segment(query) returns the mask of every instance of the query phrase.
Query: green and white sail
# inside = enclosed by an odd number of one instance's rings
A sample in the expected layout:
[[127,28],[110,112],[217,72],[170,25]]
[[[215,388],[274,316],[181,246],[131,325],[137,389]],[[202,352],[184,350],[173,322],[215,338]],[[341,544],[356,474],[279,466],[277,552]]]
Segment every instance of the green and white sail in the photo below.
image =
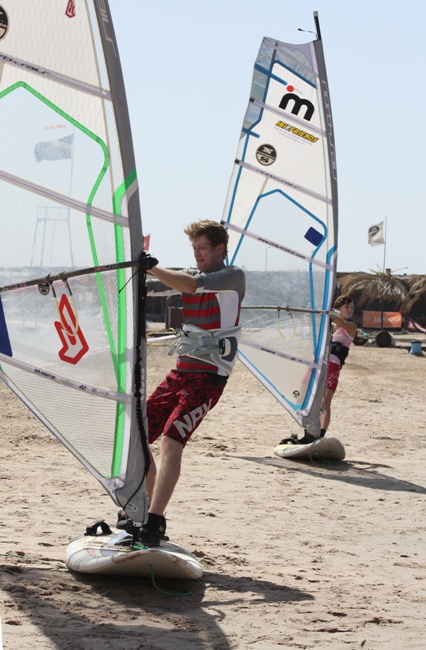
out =
[[324,394],[330,335],[329,311],[333,302],[337,253],[337,185],[334,136],[329,93],[318,21],[315,13],[318,36],[314,42],[298,45],[288,44],[269,38],[263,39],[254,68],[250,99],[243,124],[223,217],[230,236],[228,262],[243,267],[246,273],[247,290],[242,311],[243,334],[239,346],[239,357],[300,424],[315,435],[319,434],[319,417]]
[[[0,293],[0,378],[103,485],[116,504],[121,505],[136,522],[144,521],[146,513],[145,339],[143,303],[144,274],[124,265],[142,255],[143,243],[137,179],[125,90],[110,11],[106,0],[36,0],[0,0],[0,120],[3,135],[0,150],[1,233],[0,244],[0,285],[22,285]],[[117,269],[73,277],[67,283],[59,279],[39,286],[24,286],[34,279],[87,268],[115,264]]]

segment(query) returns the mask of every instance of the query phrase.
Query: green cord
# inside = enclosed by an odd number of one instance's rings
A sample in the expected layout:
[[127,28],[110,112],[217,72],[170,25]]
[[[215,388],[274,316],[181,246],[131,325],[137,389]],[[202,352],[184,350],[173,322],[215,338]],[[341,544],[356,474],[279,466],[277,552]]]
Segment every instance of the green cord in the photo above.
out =
[[[170,596],[179,597],[184,596],[188,596],[193,595],[191,591],[180,593],[171,593],[161,589],[156,583],[154,573],[154,569],[152,564],[149,564],[152,584],[160,592]],[[132,549],[137,550],[145,550],[150,548],[138,542],[132,546]]]
[[150,568],[151,578],[153,586],[160,592],[166,595],[175,597],[179,597],[188,596],[192,595],[192,592],[190,591],[179,593],[174,593],[168,592],[160,588],[156,583],[154,573],[153,565],[151,563],[149,566]]
[[[315,452],[317,459],[321,458],[321,456],[325,455],[327,453],[328,449],[326,450],[320,450]],[[312,463],[316,462],[315,461],[312,457],[311,451],[316,441],[314,441],[311,445],[309,449],[309,457]],[[326,459],[322,458],[322,463],[323,462],[330,463],[330,465],[333,461]],[[330,447],[332,445],[329,445],[329,449]]]

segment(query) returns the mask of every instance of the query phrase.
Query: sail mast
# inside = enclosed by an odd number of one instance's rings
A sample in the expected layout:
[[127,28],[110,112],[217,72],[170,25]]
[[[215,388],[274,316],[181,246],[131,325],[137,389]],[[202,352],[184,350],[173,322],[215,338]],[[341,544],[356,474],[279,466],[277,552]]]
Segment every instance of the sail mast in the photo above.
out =
[[317,38],[318,40],[322,40],[320,27],[318,13],[319,12],[315,11],[313,13],[316,29]]

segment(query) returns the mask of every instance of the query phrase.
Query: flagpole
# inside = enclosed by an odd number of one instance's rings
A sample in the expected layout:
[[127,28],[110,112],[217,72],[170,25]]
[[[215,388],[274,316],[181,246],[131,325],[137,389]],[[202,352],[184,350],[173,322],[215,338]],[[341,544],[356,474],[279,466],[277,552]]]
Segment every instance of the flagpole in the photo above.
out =
[[[383,269],[383,274],[385,274],[386,270],[386,241],[387,219],[387,215],[385,216],[384,231],[383,235],[384,243],[384,248]],[[381,321],[380,326],[383,331],[384,315],[384,307],[383,296],[380,301],[380,309]]]
[[387,272],[386,271],[386,251],[387,231],[387,214],[385,217],[384,240],[384,252],[383,269],[383,273]]

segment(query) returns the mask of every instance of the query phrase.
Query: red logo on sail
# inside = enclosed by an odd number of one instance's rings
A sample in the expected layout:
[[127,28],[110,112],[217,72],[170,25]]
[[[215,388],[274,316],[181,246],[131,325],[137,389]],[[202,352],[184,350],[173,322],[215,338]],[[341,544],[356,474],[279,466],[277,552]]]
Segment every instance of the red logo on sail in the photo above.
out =
[[77,364],[84,355],[90,349],[80,327],[77,327],[77,320],[70,303],[66,294],[63,294],[59,304],[59,310],[60,322],[55,321],[54,324],[60,338],[63,346],[58,354],[61,360],[74,365]]
[[73,0],[69,0],[65,14],[69,17],[71,18],[75,16],[75,1]]

